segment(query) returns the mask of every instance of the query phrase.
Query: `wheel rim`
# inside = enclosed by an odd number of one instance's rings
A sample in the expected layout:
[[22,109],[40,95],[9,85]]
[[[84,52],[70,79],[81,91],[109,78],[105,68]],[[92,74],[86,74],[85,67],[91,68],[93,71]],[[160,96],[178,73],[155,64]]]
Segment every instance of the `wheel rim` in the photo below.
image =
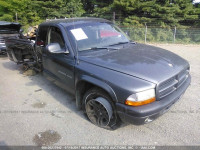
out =
[[108,109],[104,104],[100,102],[95,99],[92,99],[88,101],[86,105],[86,112],[88,117],[91,121],[93,123],[97,125],[97,126],[104,127],[108,125],[110,121],[111,116],[110,115],[108,111]]

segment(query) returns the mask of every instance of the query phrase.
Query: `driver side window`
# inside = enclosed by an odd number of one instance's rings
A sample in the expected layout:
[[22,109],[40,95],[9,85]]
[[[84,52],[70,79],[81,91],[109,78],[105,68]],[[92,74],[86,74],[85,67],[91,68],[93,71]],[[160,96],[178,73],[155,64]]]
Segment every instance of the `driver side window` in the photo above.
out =
[[58,43],[63,50],[65,47],[64,39],[63,38],[62,34],[59,28],[55,27],[51,27],[49,31],[48,38],[48,44],[54,43]]

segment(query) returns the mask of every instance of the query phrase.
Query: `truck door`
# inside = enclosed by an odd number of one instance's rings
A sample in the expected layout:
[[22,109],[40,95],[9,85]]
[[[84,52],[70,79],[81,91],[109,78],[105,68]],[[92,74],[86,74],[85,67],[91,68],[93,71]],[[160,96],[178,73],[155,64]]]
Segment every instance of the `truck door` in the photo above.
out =
[[[67,90],[72,93],[73,93],[75,87],[74,86],[74,69],[75,61],[73,56],[69,53],[52,53],[46,50],[48,49],[44,48],[43,51],[42,56],[43,66],[44,72],[45,72],[51,76],[61,85]],[[58,43],[62,49],[66,50],[68,49],[67,45],[65,41],[69,39],[64,39],[64,37],[62,33],[60,28],[56,27],[49,27],[49,29],[47,33],[47,45],[53,43]]]

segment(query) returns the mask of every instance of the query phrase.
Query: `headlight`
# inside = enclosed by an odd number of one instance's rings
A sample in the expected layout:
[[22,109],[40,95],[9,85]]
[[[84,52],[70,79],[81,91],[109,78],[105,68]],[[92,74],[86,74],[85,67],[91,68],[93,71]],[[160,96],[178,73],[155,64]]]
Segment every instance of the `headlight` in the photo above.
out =
[[135,94],[130,95],[125,102],[126,105],[134,106],[138,106],[148,104],[154,102],[156,100],[155,95],[155,89],[150,89],[145,91],[139,92]]

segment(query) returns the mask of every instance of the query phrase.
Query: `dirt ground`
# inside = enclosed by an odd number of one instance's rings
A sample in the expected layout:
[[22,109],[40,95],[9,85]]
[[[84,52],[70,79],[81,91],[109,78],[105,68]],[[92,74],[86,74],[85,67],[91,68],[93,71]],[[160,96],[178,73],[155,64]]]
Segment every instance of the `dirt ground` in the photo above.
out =
[[192,83],[180,101],[177,102],[170,110],[170,111],[151,123],[139,126],[124,124],[121,127],[114,131],[105,130],[95,126],[88,121],[83,114],[82,111],[78,111],[75,104],[74,97],[70,95],[50,81],[45,78],[41,73],[34,76],[29,76],[23,75],[22,66],[9,61],[7,57],[0,57],[0,145],[156,145],[200,145],[200,72],[200,45],[168,45],[155,45],[167,49],[179,55],[188,60],[191,66]]

